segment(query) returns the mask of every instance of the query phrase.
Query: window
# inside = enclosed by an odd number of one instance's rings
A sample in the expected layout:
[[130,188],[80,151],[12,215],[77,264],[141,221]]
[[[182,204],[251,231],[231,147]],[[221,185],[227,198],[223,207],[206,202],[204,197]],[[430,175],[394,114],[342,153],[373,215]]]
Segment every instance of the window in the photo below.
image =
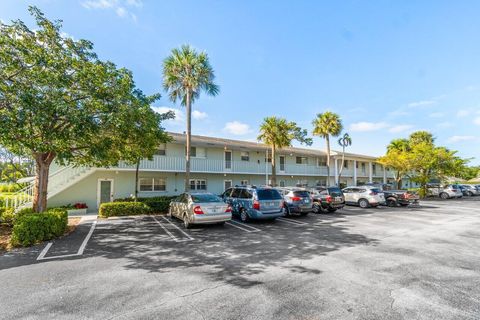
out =
[[193,202],[196,203],[206,203],[219,202],[223,202],[221,198],[220,199],[217,195],[209,194],[196,194],[191,196]]
[[321,179],[323,180],[316,180],[316,186],[326,186],[326,179]]
[[240,156],[241,154],[241,161],[249,161],[249,152],[245,151],[241,151]]
[[166,145],[164,142],[162,145],[161,143],[155,152],[154,155],[158,155],[165,156],[166,154]]
[[224,188],[225,190],[231,188],[232,186],[232,180],[224,180]]
[[301,157],[297,156],[296,159],[296,164],[308,164],[308,158],[306,157]]
[[268,156],[266,160],[269,164],[270,163],[272,162],[271,154],[268,154]]
[[344,168],[347,169],[348,169],[348,160],[344,160]]
[[230,197],[235,198],[239,198],[242,190],[243,189],[235,188],[231,194]]
[[205,179],[191,179],[190,182],[190,189],[193,190],[207,190],[207,184]]
[[166,183],[165,179],[161,178],[140,178],[139,181],[139,187],[140,191],[148,192],[159,191],[166,191]]
[[279,185],[281,187],[285,187],[285,181],[284,180],[280,180]]
[[376,173],[376,165],[374,164],[372,164],[372,172],[374,176]]
[[245,186],[249,184],[249,181],[247,180],[241,180],[240,182],[242,186]]
[[240,191],[238,198],[247,199],[253,198],[252,197],[252,193],[246,189],[244,189]]
[[362,163],[361,166],[362,173],[365,173],[366,172],[366,168],[365,163]]
[[[191,149],[190,153],[191,157],[204,158],[206,158],[206,149],[202,147],[191,147]],[[186,153],[186,149],[185,147],[185,151]]]
[[325,157],[321,157],[317,158],[317,166],[322,167],[326,167],[327,165],[327,161]]

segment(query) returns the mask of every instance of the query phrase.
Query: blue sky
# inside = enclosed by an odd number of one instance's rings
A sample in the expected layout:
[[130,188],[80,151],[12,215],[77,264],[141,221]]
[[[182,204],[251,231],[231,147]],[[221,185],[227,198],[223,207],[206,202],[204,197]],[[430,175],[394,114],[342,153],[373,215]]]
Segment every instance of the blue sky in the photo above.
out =
[[[63,19],[65,32],[75,38],[84,38],[93,41],[100,57],[132,70],[139,87],[147,93],[161,92],[163,98],[156,103],[157,110],[178,109],[179,119],[166,123],[167,129],[178,132],[185,131],[183,108],[169,101],[162,89],[162,61],[173,48],[187,43],[209,54],[221,90],[220,95],[214,98],[203,96],[194,106],[193,133],[254,141],[258,133],[258,127],[264,117],[274,115],[284,117],[311,131],[311,122],[317,113],[329,110],[340,113],[346,130],[353,137],[353,145],[347,151],[382,156],[390,139],[407,136],[413,130],[429,130],[435,135],[438,143],[459,151],[462,157],[476,157],[472,164],[480,164],[480,43],[478,36],[480,32],[480,1],[232,1],[56,0],[33,1],[1,0],[0,17],[4,22],[19,18],[31,25],[31,20],[27,13],[27,5],[34,4],[41,8],[50,19]],[[313,148],[324,148],[323,140],[315,138]]]

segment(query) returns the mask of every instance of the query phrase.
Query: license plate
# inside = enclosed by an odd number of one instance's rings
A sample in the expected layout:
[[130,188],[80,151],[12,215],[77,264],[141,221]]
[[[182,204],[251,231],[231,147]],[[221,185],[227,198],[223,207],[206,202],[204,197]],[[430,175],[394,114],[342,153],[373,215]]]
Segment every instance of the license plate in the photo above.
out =
[[336,197],[335,200],[337,202],[341,202],[342,200],[342,198],[340,197]]
[[310,200],[309,199],[304,199],[304,203],[308,203],[306,204],[310,203]]

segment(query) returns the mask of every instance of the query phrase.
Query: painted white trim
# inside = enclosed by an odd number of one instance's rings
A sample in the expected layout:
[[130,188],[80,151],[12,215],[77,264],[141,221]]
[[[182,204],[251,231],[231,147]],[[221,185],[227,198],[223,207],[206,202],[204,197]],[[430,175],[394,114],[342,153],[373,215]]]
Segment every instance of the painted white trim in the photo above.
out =
[[230,182],[230,186],[229,188],[233,187],[233,180],[229,179],[225,180],[223,180],[223,184],[224,190],[229,189],[225,186],[225,182]]
[[97,181],[97,209],[99,209],[100,204],[101,190],[100,186],[102,181],[110,181],[111,183],[110,198],[110,202],[113,201],[114,189],[114,179],[112,178],[99,178]]

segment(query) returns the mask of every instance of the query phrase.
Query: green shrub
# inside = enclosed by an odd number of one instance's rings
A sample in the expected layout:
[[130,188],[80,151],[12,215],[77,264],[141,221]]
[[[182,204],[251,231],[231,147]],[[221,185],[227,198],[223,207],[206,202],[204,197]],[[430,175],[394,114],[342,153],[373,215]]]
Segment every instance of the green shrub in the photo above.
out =
[[100,205],[99,216],[105,218],[113,216],[120,216],[135,215],[150,214],[152,211],[149,206],[141,202],[113,202],[109,203],[104,203]]
[[15,209],[11,208],[0,207],[0,223],[9,225],[13,225],[13,224],[15,217],[14,210]]
[[0,192],[6,192],[10,193],[19,191],[25,187],[27,185],[25,184],[1,184],[0,187]]
[[[152,213],[167,213],[169,208],[170,201],[171,202],[177,196],[161,196],[157,197],[154,197],[138,198],[137,201],[145,204],[150,208]],[[115,202],[132,202],[135,200],[132,198],[126,198],[122,199],[116,199]]]
[[12,232],[11,242],[13,246],[28,246],[43,241],[52,239],[63,235],[67,227],[68,221],[68,217],[67,210],[56,208],[40,213],[34,213],[26,210],[22,210],[23,213],[15,219]]
[[36,213],[35,212],[32,207],[28,207],[26,208],[20,209],[16,214],[17,220],[20,217],[24,216],[24,215]]

